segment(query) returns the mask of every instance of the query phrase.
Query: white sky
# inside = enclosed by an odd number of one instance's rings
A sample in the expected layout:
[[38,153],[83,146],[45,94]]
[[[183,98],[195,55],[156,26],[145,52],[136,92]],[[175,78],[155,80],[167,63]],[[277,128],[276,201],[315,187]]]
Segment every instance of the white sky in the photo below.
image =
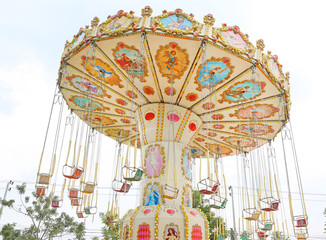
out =
[[[249,35],[249,39],[254,45],[257,39],[263,39],[266,45],[265,52],[269,50],[278,55],[284,71],[290,71],[292,108],[290,113],[292,122],[304,189],[306,193],[310,235],[316,239],[326,239],[323,229],[325,219],[322,213],[326,205],[326,191],[325,187],[326,177],[326,159],[324,154],[326,129],[325,124],[325,101],[326,79],[324,75],[326,50],[323,43],[326,38],[324,26],[326,22],[325,1],[277,0],[270,1],[238,0],[220,1],[214,0],[198,1],[148,1],[126,0],[112,1],[69,1],[55,0],[43,1],[20,0],[16,1],[2,1],[0,9],[0,40],[1,44],[0,55],[0,154],[1,158],[0,179],[0,196],[3,196],[6,181],[11,180],[31,182],[35,181],[38,163],[41,152],[61,55],[66,39],[71,40],[81,27],[89,25],[94,16],[98,16],[102,23],[108,15],[114,14],[121,9],[127,11],[134,10],[139,17],[142,8],[149,4],[154,10],[153,16],[160,15],[163,9],[174,10],[181,7],[186,13],[195,13],[195,19],[201,22],[205,14],[212,13],[216,19],[215,27],[227,22],[229,26],[238,25],[241,31]],[[111,180],[105,173],[111,173],[110,163],[113,160],[108,151],[114,149],[114,142],[108,140],[103,143],[104,151],[102,155],[102,181],[99,186],[107,186]],[[0,224],[16,221],[6,213],[2,218]],[[108,196],[102,194],[103,201],[102,211],[105,211]],[[99,225],[88,223],[91,229],[100,229]],[[121,197],[122,205],[127,202]],[[12,192],[7,197],[15,197]]]

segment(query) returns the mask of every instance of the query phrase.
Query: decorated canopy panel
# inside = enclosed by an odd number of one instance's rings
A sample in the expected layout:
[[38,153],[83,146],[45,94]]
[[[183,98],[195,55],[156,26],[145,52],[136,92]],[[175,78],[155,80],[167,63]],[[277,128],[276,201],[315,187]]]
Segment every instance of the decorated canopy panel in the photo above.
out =
[[[151,12],[144,11],[141,19],[132,14],[120,11],[98,26],[98,19],[92,21],[92,28],[82,28],[72,41],[67,43],[61,64],[58,84],[69,107],[82,119],[93,128],[120,142],[126,143],[130,141],[140,147],[142,141],[136,114],[142,106],[155,103],[164,103],[181,107],[198,116],[203,123],[189,143],[193,154],[197,156],[204,155],[208,149],[215,154],[232,155],[242,151],[249,151],[264,144],[274,138],[288,119],[289,95],[288,75],[284,75],[276,55],[263,54],[264,43],[260,39],[256,47],[249,42],[247,35],[243,34],[237,26],[229,27],[224,23],[221,28],[213,28],[214,20],[213,16],[205,16],[204,25],[194,20],[193,16],[178,12],[166,12],[156,17],[150,17]],[[158,110],[152,113],[157,116],[162,112]],[[162,115],[162,119],[168,118]],[[181,120],[185,116],[179,116]]]

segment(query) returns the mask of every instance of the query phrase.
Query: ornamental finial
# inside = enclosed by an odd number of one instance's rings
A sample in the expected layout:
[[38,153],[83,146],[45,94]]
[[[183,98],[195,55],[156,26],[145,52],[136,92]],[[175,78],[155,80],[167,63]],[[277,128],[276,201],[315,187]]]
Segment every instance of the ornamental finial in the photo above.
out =
[[141,12],[142,17],[150,17],[153,11],[153,9],[149,6],[144,6],[146,7],[142,9]]
[[204,20],[203,18],[205,24],[211,26],[213,26],[215,22],[215,19],[212,14],[206,14],[208,15],[204,16]]

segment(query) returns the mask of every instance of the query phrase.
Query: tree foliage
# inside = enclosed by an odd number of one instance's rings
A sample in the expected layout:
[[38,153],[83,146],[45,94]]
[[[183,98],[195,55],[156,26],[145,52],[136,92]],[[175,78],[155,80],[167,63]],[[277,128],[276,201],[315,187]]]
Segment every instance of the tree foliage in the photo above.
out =
[[118,240],[120,235],[120,228],[121,220],[116,218],[117,219],[115,223],[109,223],[109,221],[107,219],[107,214],[101,213],[100,212],[100,216],[103,224],[102,229],[101,228],[103,240]]
[[219,232],[220,232],[219,237],[226,238],[227,238],[228,234],[224,220],[224,219],[218,216],[213,212],[209,206],[209,200],[207,199],[201,198],[199,191],[195,190],[194,192],[193,190],[193,208],[198,208],[203,212],[207,219],[209,224],[209,236],[211,240],[214,240],[214,235],[216,240],[217,238],[217,227],[218,225],[220,229]]
[[2,200],[1,202],[3,206],[8,207],[25,216],[31,221],[31,225],[25,229],[19,230],[16,229],[16,224],[7,224],[2,227],[0,234],[4,240],[9,240],[14,239],[23,240],[27,239],[32,240],[53,239],[55,237],[60,237],[67,234],[73,234],[77,240],[82,240],[85,234],[85,227],[84,223],[77,223],[74,219],[64,212],[57,214],[55,209],[51,207],[51,199],[48,197],[36,196],[36,194],[32,192],[32,197],[28,196],[25,196],[26,188],[26,184],[21,185],[17,185],[16,188],[20,196],[21,207],[18,208],[15,204],[15,200]]

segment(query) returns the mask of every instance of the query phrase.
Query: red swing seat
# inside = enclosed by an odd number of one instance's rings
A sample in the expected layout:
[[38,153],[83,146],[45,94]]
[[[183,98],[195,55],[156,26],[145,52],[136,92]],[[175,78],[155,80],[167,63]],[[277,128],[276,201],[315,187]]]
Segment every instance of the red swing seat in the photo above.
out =
[[276,211],[279,209],[280,200],[276,199],[272,197],[268,197],[260,199],[261,202],[263,206],[262,205],[262,210],[267,212]]
[[36,195],[39,196],[44,196],[46,192],[47,186],[42,186],[38,185],[40,186],[36,186]]
[[113,190],[117,192],[124,193],[130,192],[129,191],[130,189],[132,184],[130,183],[132,182],[124,181],[125,182],[121,181],[120,181],[115,179],[114,181],[113,179],[112,186]]
[[62,200],[61,200],[57,198],[53,198],[51,202],[51,206],[54,208],[60,208],[62,205]]
[[83,213],[85,212],[82,211],[77,211],[77,217],[80,218],[86,218],[89,216]]
[[216,181],[213,180],[209,178],[204,178],[206,179],[202,179],[197,185],[198,189],[200,193],[209,195],[214,194],[216,193],[220,184]]
[[77,188],[70,188],[69,191],[69,198],[72,199],[77,199],[79,194],[79,189]]
[[66,165],[63,166],[63,168],[62,173],[63,171],[63,176],[69,179],[79,179],[84,171],[85,170],[81,167],[78,167],[70,166],[66,164]]
[[304,215],[300,215],[298,216],[294,216],[295,226],[296,227],[300,228],[305,227],[307,227],[308,223],[308,217]]

